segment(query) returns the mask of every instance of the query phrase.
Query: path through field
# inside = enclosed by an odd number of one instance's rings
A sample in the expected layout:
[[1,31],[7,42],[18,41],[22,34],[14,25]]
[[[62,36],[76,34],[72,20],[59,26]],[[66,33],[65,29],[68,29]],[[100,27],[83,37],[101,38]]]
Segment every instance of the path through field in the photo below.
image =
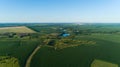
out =
[[37,46],[32,53],[31,53],[26,62],[25,67],[30,67],[31,61],[33,57],[36,53],[41,47],[42,46]]

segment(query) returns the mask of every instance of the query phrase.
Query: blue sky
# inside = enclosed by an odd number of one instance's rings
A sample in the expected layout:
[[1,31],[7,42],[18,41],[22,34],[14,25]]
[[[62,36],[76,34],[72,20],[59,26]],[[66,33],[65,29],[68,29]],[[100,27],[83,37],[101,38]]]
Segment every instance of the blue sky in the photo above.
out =
[[120,22],[120,0],[0,0],[0,22]]

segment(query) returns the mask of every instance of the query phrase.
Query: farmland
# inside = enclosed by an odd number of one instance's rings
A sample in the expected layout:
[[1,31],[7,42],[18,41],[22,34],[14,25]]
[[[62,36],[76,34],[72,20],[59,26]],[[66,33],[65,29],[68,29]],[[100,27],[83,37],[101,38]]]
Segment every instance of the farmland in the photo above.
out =
[[[120,62],[118,59],[120,59],[119,55],[120,56],[119,50],[120,46],[119,43],[117,43],[109,41],[99,39],[88,37],[87,36],[85,37],[86,36],[82,37],[79,39],[87,40],[85,39],[89,40],[93,40],[97,42],[95,46],[93,45],[85,44],[87,45],[81,45],[76,47],[66,48],[61,50],[55,51],[54,49],[47,47],[45,47],[38,52],[35,56],[32,62],[32,67],[35,66],[33,67],[37,67],[39,64],[39,67],[41,66],[48,67],[48,66],[51,67],[62,67],[60,66],[65,67],[70,67],[68,66],[75,67],[73,66],[78,67],[90,67],[90,66],[94,59],[99,59],[107,61],[112,63],[112,62],[116,64],[119,64]],[[36,60],[38,61],[39,59],[39,62],[36,62]]]
[[39,43],[35,40],[18,40],[12,39],[14,40],[8,39],[6,40],[1,40],[0,43],[0,55],[3,56],[9,56],[16,57],[19,61],[20,66],[23,67],[27,58],[29,55],[37,45]]
[[0,29],[0,33],[6,33],[7,31],[7,33],[11,32],[20,33],[34,33],[36,32],[24,26],[17,26],[15,27],[1,27]]
[[[47,23],[35,23],[29,24],[26,23],[22,24],[4,24],[4,26],[0,25],[0,56],[9,56],[14,57],[18,60],[20,67],[25,67],[26,61],[27,61],[29,56],[32,54],[31,60],[30,67],[91,67],[91,65],[94,61],[96,59],[100,59],[94,64],[98,63],[102,63],[100,60],[111,63],[114,66],[120,66],[120,52],[119,54],[120,48],[120,24],[85,24],[81,25],[69,23],[68,24],[64,23],[60,23],[56,24],[55,23],[51,24]],[[34,49],[41,44],[41,48],[39,49],[34,53]],[[68,36],[63,36],[63,34],[71,34]],[[7,35],[6,33],[7,31]]]
[[[91,67],[92,62],[96,59],[105,60],[106,62],[110,62],[114,64],[118,64],[119,67],[120,61],[117,59],[120,59],[120,55],[119,51],[120,45],[118,44],[120,44],[119,40],[120,38],[119,34],[120,30],[118,29],[120,29],[119,25],[113,24],[108,25],[106,24],[98,24],[96,25],[89,25],[75,26],[75,28],[73,24],[73,26],[66,26],[62,25],[67,28],[66,29],[70,31],[69,33],[73,34],[71,35],[75,35],[75,37],[71,39],[68,43],[69,45],[72,41],[72,40],[81,41],[90,41],[97,42],[93,45],[85,43],[87,44],[76,43],[81,45],[78,46],[70,47],[58,50],[53,50],[55,49],[51,47],[45,46],[38,51],[38,52],[34,57],[31,64],[31,67],[62,67]],[[76,31],[76,29],[80,31],[72,33],[71,32],[72,31]],[[68,38],[63,39],[66,41],[67,39]],[[74,43],[71,44],[75,45]],[[62,43],[62,41],[59,42]],[[69,30],[70,28],[71,30]],[[36,61],[37,59],[37,63]],[[99,67],[99,65],[97,66]]]

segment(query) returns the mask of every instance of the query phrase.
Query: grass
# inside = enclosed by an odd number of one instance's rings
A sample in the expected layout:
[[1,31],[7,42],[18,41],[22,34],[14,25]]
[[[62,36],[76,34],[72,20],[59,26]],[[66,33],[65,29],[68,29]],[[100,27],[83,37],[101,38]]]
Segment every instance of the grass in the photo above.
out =
[[15,57],[4,56],[0,56],[0,67],[20,67],[18,59],[14,58]]
[[115,64],[105,61],[95,59],[91,65],[91,67],[119,67],[117,66],[119,65]]
[[15,27],[1,27],[0,29],[0,33],[7,33],[11,32],[18,33],[35,33],[35,31],[31,30],[31,29],[24,26],[19,26]]

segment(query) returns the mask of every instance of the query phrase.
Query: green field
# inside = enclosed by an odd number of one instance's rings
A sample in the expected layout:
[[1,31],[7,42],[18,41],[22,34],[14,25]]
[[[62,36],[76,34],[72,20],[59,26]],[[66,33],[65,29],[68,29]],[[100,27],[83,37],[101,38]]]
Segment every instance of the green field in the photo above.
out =
[[32,40],[18,39],[1,39],[0,42],[0,56],[9,56],[16,57],[19,61],[20,67],[24,67],[25,63],[26,60],[29,55],[38,44],[38,41],[33,39]]
[[0,29],[0,33],[8,33],[12,32],[17,33],[34,33],[36,32],[24,26],[17,26],[15,27],[1,27]]
[[118,64],[119,66],[120,62],[120,52],[119,54],[120,48],[120,44],[119,39],[120,39],[119,35],[111,34],[113,35],[106,34],[108,35],[97,34],[99,35],[92,34],[94,35],[84,35],[80,36],[80,35],[76,37],[76,39],[85,40],[91,40],[96,42],[96,44],[95,45],[85,44],[87,45],[82,45],[75,47],[66,48],[61,50],[55,50],[52,48],[48,47],[44,47],[41,49],[39,51],[34,57],[32,62],[31,67],[62,67],[60,66],[65,67],[90,67],[92,62],[93,62],[94,59],[97,59],[109,61],[109,62]]

